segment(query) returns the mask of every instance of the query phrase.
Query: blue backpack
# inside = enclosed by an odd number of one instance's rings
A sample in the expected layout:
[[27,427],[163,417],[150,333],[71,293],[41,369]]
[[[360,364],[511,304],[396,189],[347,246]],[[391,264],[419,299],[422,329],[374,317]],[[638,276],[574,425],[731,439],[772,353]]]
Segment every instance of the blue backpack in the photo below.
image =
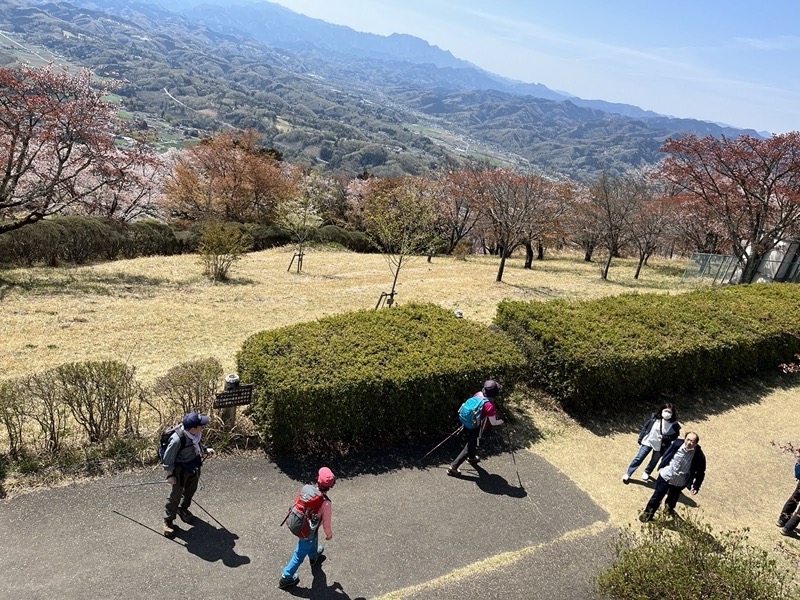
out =
[[463,426],[469,429],[473,429],[479,427],[481,419],[481,413],[484,405],[488,400],[484,397],[475,395],[465,401],[461,406],[458,412],[459,420]]

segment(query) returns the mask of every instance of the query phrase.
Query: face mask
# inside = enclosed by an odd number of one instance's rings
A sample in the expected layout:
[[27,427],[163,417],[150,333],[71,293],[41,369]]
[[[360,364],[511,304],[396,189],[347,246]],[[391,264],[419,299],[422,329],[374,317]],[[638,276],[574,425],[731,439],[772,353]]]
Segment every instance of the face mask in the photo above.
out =
[[661,415],[664,420],[668,420],[672,418],[672,412],[668,410],[664,410]]

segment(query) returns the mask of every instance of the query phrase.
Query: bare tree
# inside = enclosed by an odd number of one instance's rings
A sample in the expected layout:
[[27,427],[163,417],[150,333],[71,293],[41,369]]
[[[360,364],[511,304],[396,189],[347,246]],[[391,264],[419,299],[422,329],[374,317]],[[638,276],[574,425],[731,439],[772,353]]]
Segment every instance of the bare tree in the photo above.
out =
[[601,268],[601,278],[607,279],[610,266],[613,258],[619,255],[624,245],[628,240],[629,230],[629,221],[639,205],[646,188],[643,182],[629,175],[616,177],[604,172],[591,189],[591,203],[595,207],[600,229],[599,243],[607,250],[608,254],[605,263]]

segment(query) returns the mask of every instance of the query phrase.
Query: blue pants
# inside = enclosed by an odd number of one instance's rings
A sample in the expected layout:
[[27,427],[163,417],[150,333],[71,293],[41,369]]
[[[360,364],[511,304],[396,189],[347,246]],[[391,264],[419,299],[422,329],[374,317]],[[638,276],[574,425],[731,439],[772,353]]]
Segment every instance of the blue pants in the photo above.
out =
[[283,570],[282,575],[284,579],[293,579],[299,567],[307,556],[312,560],[316,559],[319,551],[318,544],[318,536],[315,535],[313,539],[307,540],[298,539],[293,555]]
[[[627,474],[630,476],[643,461],[651,451],[651,447],[644,445],[640,445],[640,448],[637,454],[631,462],[627,470]],[[661,451],[654,451],[648,463],[643,471],[649,475],[654,470],[661,455]]]
[[683,488],[671,485],[659,475],[656,480],[655,490],[647,504],[644,510],[648,518],[652,518],[665,496],[666,500],[665,504],[670,512],[674,510]]

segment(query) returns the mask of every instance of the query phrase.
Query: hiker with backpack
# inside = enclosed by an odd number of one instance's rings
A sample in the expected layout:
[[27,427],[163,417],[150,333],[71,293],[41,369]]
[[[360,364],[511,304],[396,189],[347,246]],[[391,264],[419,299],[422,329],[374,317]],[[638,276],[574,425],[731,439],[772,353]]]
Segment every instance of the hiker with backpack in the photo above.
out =
[[183,418],[181,423],[162,432],[161,444],[159,452],[166,475],[167,482],[171,484],[171,491],[165,506],[163,532],[166,537],[174,536],[176,514],[184,522],[188,524],[195,519],[189,508],[198,485],[203,458],[213,456],[213,449],[204,447],[201,440],[204,427],[208,424],[210,418],[191,411]]
[[312,567],[323,560],[324,546],[318,542],[318,528],[322,527],[326,540],[331,540],[333,535],[331,524],[331,502],[326,493],[335,485],[336,478],[328,467],[321,467],[318,472],[316,484],[307,484],[302,487],[282,524],[286,523],[290,530],[298,539],[293,555],[283,570],[279,584],[279,588],[287,588],[298,584],[300,578],[296,573],[307,555]]
[[467,442],[464,448],[447,470],[448,475],[457,477],[462,474],[458,467],[466,460],[473,466],[477,465],[480,460],[477,456],[476,451],[481,433],[489,424],[496,426],[505,424],[503,420],[496,418],[496,409],[493,399],[497,397],[501,389],[500,384],[493,380],[488,380],[484,382],[483,388],[463,403],[458,412],[459,420],[466,433]]

